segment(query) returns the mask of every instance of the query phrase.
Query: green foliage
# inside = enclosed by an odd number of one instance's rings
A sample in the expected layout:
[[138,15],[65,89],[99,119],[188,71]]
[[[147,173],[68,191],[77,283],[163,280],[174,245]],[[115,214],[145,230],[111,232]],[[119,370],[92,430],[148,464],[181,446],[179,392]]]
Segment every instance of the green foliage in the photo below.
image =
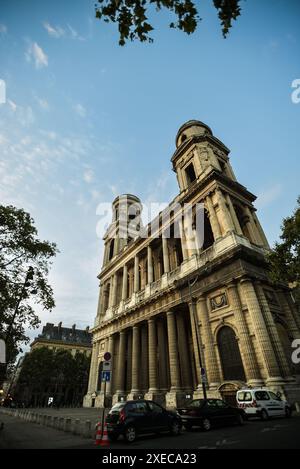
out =
[[[177,20],[169,25],[172,28],[176,28],[188,34],[193,33],[196,29],[198,24],[201,19],[194,1],[190,0],[97,0],[99,5],[96,4],[96,18],[101,19],[106,22],[118,23],[119,35],[119,44],[124,45],[128,39],[132,41],[137,39],[142,42],[146,41],[151,42],[154,40],[148,34],[154,29],[148,20],[147,11],[152,5],[158,11],[164,8],[168,10],[174,14]],[[241,0],[213,0],[213,5],[217,9],[219,18],[221,23],[223,36],[226,37],[232,25],[232,21],[237,19],[241,11],[239,4]]]
[[59,403],[72,404],[72,399],[79,403],[85,393],[88,382],[90,362],[90,358],[82,353],[76,353],[74,357],[68,350],[59,349],[55,351],[46,347],[40,347],[33,350],[25,356],[15,390],[13,394],[17,401],[24,401],[28,404],[35,405],[47,405],[47,401],[50,396],[54,397],[55,404]]
[[297,201],[297,206],[292,216],[288,217],[283,220],[281,237],[282,242],[276,243],[274,248],[270,254],[269,258],[271,269],[271,276],[274,281],[278,282],[278,281],[299,284],[300,280],[300,196]]
[[37,230],[30,215],[23,210],[10,206],[0,206],[0,332],[7,335],[7,356],[8,362],[13,362],[19,350],[20,343],[29,341],[25,334],[25,327],[36,328],[41,323],[34,309],[34,305],[38,305],[47,310],[51,310],[55,306],[52,289],[47,280],[51,259],[58,252],[55,244],[39,240],[37,236]]

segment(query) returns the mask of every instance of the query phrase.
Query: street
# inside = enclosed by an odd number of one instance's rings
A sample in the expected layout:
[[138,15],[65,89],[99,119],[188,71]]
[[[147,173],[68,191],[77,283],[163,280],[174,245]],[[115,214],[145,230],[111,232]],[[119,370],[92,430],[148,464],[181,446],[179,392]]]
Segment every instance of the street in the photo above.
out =
[[[191,432],[183,431],[180,436],[174,437],[167,434],[143,436],[130,446],[121,440],[110,444],[111,450],[116,449],[226,449],[262,449],[266,448],[287,449],[300,449],[300,415],[296,414],[290,419],[277,418],[266,422],[254,420],[248,422],[242,427],[237,426],[214,429],[207,433],[196,429]],[[57,430],[35,424],[13,417],[1,414],[1,419],[4,423],[4,428],[0,433],[0,449],[33,449],[100,449],[94,446],[94,441]]]

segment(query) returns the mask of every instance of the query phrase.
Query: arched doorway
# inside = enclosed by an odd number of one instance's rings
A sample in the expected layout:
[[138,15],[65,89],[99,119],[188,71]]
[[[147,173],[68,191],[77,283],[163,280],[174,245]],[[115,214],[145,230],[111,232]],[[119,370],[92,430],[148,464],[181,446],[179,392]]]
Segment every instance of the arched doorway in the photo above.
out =
[[224,380],[232,380],[245,381],[245,374],[241,356],[238,343],[234,331],[231,327],[227,326],[223,326],[219,331],[217,337],[217,341],[220,358],[222,367]]
[[228,382],[224,383],[220,386],[218,390],[221,395],[222,399],[228,404],[232,406],[237,406],[236,395],[236,393],[239,389],[247,387],[246,383],[238,381],[233,381],[235,382]]

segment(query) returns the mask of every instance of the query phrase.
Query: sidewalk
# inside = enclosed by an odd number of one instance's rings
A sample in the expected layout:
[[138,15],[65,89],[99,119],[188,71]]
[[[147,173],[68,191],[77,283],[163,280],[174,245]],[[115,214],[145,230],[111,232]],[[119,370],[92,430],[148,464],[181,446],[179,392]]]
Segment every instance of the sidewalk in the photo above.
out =
[[[102,420],[103,409],[97,408],[62,408],[58,409],[52,408],[20,409],[0,408],[0,421],[1,419],[1,413],[45,426],[54,428],[63,431],[68,432],[88,438],[94,437],[95,427],[96,423]],[[108,409],[106,409],[104,413],[108,414]]]

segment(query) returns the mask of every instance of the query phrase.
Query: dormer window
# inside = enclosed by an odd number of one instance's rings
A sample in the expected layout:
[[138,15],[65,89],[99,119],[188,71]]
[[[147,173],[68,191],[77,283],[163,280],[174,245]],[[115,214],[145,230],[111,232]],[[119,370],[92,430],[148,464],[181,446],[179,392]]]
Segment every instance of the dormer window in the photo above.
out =
[[190,163],[185,170],[187,181],[188,185],[190,185],[196,180],[196,176],[194,168],[193,163]]

